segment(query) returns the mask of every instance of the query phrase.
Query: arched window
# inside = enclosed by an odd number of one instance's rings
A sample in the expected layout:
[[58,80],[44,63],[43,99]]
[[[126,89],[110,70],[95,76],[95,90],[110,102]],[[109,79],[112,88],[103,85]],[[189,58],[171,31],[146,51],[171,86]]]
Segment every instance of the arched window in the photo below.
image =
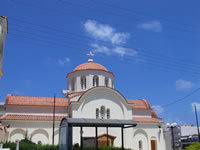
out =
[[82,89],[86,89],[86,78],[87,77],[83,76],[81,78],[81,87]]
[[110,109],[107,109],[107,119],[110,119]]
[[139,144],[139,150],[143,150],[143,147],[141,139],[138,144]]
[[100,109],[96,108],[96,119],[100,118],[99,117],[99,110]]
[[103,106],[101,106],[101,118],[104,119],[105,115],[105,107]]
[[71,81],[71,90],[74,91],[75,89],[75,79],[74,77]]
[[93,78],[93,84],[94,88],[95,86],[99,86],[99,79],[97,75],[96,74]]
[[109,81],[107,77],[105,79],[105,86],[108,87],[108,85]]

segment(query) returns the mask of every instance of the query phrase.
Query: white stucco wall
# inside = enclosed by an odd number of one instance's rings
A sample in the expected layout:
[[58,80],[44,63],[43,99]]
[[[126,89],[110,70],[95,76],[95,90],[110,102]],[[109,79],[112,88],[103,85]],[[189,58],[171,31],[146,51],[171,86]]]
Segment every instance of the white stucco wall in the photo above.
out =
[[[27,114],[34,115],[48,115],[52,116],[53,112],[53,107],[43,106],[19,106],[7,105],[6,108],[6,114],[22,114],[29,115]],[[56,107],[55,110],[56,115],[59,116],[65,116],[67,112],[67,109],[64,107]]]
[[[27,130],[28,136],[33,142],[38,143],[38,141],[41,141],[43,145],[44,144],[52,144],[52,138],[53,128],[52,121],[45,121],[47,122],[41,121],[6,121],[10,126],[11,127],[7,129],[8,134],[8,138],[7,141],[15,142],[17,140],[25,139],[24,138]],[[58,144],[58,133],[60,122],[61,121],[57,121],[55,122],[54,143],[57,144]],[[5,121],[2,122],[5,123]]]
[[151,150],[151,140],[155,140],[156,142],[156,150],[166,150],[165,139],[164,140],[163,128],[161,128],[157,127],[161,124],[151,123],[152,124],[145,123],[147,124],[143,123],[142,124],[138,124],[133,130],[134,130],[133,137],[132,146],[137,150],[139,147],[139,141],[142,141],[143,149],[144,150]]
[[[74,72],[70,74],[69,75],[67,79],[68,79],[68,86],[67,86],[69,91],[71,92],[75,92],[85,91],[93,87],[93,78],[96,74],[99,78],[99,86],[105,86],[105,77],[107,77],[109,82],[108,87],[113,87],[112,82],[114,81],[112,81],[114,77],[113,77],[112,73],[103,71],[95,71],[90,70],[86,71],[80,71]],[[86,77],[86,89],[82,89],[81,86],[81,77],[84,76]],[[71,84],[73,77],[75,80],[75,90],[73,91],[72,90]]]
[[5,132],[2,130],[0,130],[0,142],[5,142]]
[[[110,119],[131,120],[132,120],[132,106],[128,104],[122,95],[113,89],[104,87],[98,87],[88,91],[82,96],[78,102],[79,103],[73,103],[72,108],[72,117],[75,118],[96,118],[96,109],[97,107],[100,111],[101,106],[105,106],[105,109],[110,109]],[[114,141],[114,145],[120,147],[121,145],[121,128],[109,128],[109,132],[112,136],[116,136],[116,138]],[[83,136],[88,137],[94,137],[95,135],[95,128],[84,128],[83,131]],[[74,134],[73,141],[75,143],[79,143],[80,141],[80,129],[76,127],[73,131],[73,136]],[[133,132],[133,130],[129,129],[125,129],[124,132],[124,139],[128,140],[128,136],[130,136]],[[98,135],[105,133],[106,133],[106,128],[98,128]],[[127,143],[126,141],[125,146],[131,146],[128,141]],[[105,115],[105,119],[107,119],[106,114]],[[98,116],[101,117],[101,115]]]

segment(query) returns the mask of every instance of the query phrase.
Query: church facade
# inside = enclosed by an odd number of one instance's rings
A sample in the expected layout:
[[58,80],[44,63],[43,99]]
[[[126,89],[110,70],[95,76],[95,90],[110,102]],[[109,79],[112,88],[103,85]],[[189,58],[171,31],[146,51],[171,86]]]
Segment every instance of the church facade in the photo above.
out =
[[[137,122],[137,126],[133,128],[128,128],[124,130],[124,142],[125,148],[130,148],[136,150],[166,150],[165,139],[163,131],[163,122],[156,114],[149,104],[147,100],[142,99],[134,100],[128,100],[118,91],[114,87],[114,74],[102,65],[95,62],[90,58],[87,62],[80,65],[67,75],[67,81],[68,94],[66,98],[55,98],[55,118],[54,143],[58,144],[59,125],[62,118],[68,116],[75,118],[109,119],[130,120],[134,120]],[[14,142],[23,139],[26,134],[29,139],[36,143],[47,144],[52,144],[53,135],[53,131],[52,127],[54,99],[53,97],[43,97],[17,96],[8,94],[5,101],[6,112],[0,119],[4,125],[7,125],[6,140]],[[111,128],[107,129],[102,127],[103,128],[98,128],[98,143],[100,146],[107,145],[119,147],[121,146],[121,129],[115,128]],[[95,128],[83,128],[83,138],[86,146],[90,141],[95,135]],[[80,129],[75,127],[73,129],[73,143],[80,143]],[[70,111],[68,115],[68,107]]]

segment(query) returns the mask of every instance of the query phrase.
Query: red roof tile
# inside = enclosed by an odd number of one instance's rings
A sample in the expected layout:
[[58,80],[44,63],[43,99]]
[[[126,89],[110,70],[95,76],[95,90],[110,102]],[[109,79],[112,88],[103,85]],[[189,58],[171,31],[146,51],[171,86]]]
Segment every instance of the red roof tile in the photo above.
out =
[[[51,121],[53,120],[53,116],[49,116],[35,115],[25,115],[9,114],[5,114],[7,115],[2,115],[4,116],[0,117],[1,120],[30,120],[45,121]],[[55,121],[59,121],[63,119],[63,118],[67,116],[55,116]]]
[[158,117],[155,111],[152,109],[147,100],[141,99],[139,100],[128,100],[126,101],[130,104],[132,104],[132,108],[133,110],[136,109],[147,110],[151,110],[152,116],[154,118],[158,118]]
[[117,138],[115,137],[117,136],[112,136],[112,135],[105,133],[98,135],[98,138],[104,137],[108,137],[107,136],[113,139]]
[[150,110],[151,108],[148,102],[146,101],[148,100],[140,99],[138,100],[128,100],[126,101],[130,104],[132,104],[132,109],[145,109]]
[[134,120],[138,123],[162,123],[162,120],[157,118],[153,118],[143,117],[134,117],[133,120]]
[[89,62],[81,64],[80,65],[76,67],[73,71],[88,70],[97,70],[108,71],[107,68],[106,69],[103,65],[93,62]]
[[[54,104],[54,97],[40,97],[24,96],[16,96],[8,94],[6,98],[5,105],[20,105],[24,106],[22,105],[35,106],[53,106]],[[56,97],[55,102],[56,102],[55,105],[57,107],[66,107],[67,105],[67,98],[60,98]]]

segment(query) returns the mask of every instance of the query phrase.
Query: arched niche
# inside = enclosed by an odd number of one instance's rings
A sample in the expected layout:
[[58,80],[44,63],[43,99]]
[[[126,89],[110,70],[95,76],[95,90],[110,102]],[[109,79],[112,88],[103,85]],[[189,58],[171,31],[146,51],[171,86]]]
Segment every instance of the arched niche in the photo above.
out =
[[49,135],[47,131],[43,129],[37,129],[33,131],[31,135],[31,141],[32,141],[37,144],[38,143],[42,142],[40,143],[43,144],[49,144]]
[[19,129],[14,129],[14,130],[10,132],[9,137],[9,138],[11,142],[15,142],[17,140],[21,140],[25,138],[26,131],[22,129],[18,128]]
[[146,131],[142,129],[138,129],[134,132],[133,143],[134,147],[136,147],[136,149],[139,149],[140,146],[139,143],[142,143],[142,150],[149,150],[148,135]]

